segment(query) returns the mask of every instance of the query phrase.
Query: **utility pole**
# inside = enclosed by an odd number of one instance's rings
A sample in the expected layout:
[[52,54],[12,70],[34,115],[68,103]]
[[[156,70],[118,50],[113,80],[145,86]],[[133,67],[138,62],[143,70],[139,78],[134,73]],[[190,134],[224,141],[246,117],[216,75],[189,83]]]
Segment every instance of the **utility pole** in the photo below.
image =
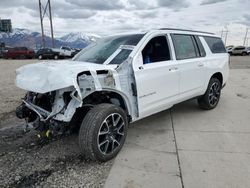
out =
[[222,30],[221,33],[221,38],[223,39],[225,33],[225,37],[224,40],[225,46],[226,46],[228,34],[229,30],[228,29],[226,30]]
[[45,44],[44,31],[43,23],[42,8],[41,1],[39,0],[39,5],[40,19],[41,24],[42,38],[42,44],[43,48],[45,48]]
[[53,25],[52,20],[51,5],[50,0],[46,0],[45,8],[41,2],[41,0],[37,0],[39,1],[39,5],[40,19],[41,24],[42,38],[42,45],[44,49],[45,47],[45,40],[44,29],[44,25],[43,23],[45,15],[47,15],[49,19],[50,23],[51,39],[53,49],[55,47],[54,40]]
[[52,19],[51,6],[50,0],[48,0],[49,10],[50,25],[51,31],[52,45],[53,49],[55,47],[54,40],[53,28]]
[[225,33],[225,45],[226,47],[228,33],[230,31],[226,30]]
[[245,46],[248,38],[247,39],[248,33],[249,28],[246,28],[246,31],[244,39],[243,46]]

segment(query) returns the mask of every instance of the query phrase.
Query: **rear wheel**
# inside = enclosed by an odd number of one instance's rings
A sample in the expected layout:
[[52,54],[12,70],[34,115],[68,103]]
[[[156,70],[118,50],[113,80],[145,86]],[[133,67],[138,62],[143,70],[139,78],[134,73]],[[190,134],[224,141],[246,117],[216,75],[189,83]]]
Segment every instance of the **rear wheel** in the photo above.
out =
[[40,54],[38,57],[39,60],[42,60],[43,58],[42,54],[41,56]]
[[211,78],[207,89],[205,94],[199,98],[198,97],[198,102],[199,106],[203,109],[209,110],[214,108],[216,107],[218,103],[220,98],[222,85],[220,81],[216,78]]
[[243,52],[242,55],[245,56],[248,54],[245,52]]
[[96,160],[104,162],[109,160],[115,157],[119,152],[123,146],[126,138],[128,125],[126,113],[119,107],[112,104],[100,104],[91,109],[86,115],[82,122],[79,133],[79,145],[82,152],[86,159]]

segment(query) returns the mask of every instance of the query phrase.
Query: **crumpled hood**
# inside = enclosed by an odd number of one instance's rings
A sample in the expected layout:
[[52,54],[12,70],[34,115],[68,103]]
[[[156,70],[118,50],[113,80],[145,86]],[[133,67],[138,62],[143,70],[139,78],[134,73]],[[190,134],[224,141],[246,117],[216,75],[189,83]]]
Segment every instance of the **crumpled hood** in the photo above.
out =
[[82,72],[85,71],[108,70],[113,70],[117,66],[111,65],[106,65],[90,63],[74,61],[70,60],[64,60],[66,61],[61,61],[45,62],[32,64],[23,66],[16,70],[16,86],[22,89],[39,93],[45,93],[56,90],[72,86],[76,87],[77,81],[77,75]]

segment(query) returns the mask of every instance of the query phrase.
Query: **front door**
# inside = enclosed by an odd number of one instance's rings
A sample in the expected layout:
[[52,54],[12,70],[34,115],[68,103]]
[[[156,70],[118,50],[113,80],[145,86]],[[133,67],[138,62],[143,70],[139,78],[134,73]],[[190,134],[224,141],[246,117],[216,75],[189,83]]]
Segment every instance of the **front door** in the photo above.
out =
[[179,92],[179,73],[177,61],[172,60],[171,50],[168,43],[167,36],[157,36],[152,38],[147,41],[139,54],[138,53],[134,60],[133,65],[137,89],[137,94],[139,114],[140,118],[156,113],[170,107],[178,96]]

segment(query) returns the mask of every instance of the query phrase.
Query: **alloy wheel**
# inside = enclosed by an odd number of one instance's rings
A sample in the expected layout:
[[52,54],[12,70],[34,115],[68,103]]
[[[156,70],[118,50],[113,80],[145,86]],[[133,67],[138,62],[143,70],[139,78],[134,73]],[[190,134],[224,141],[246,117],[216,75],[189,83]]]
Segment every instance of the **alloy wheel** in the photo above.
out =
[[220,87],[218,83],[216,82],[214,82],[211,86],[209,91],[208,100],[210,105],[213,106],[217,105],[218,101],[219,101],[220,93]]
[[98,132],[97,142],[98,144],[98,148],[101,152],[102,154],[107,155],[112,153],[119,147],[124,136],[124,125],[125,127],[124,121],[121,115],[117,113],[112,113],[114,114],[110,114],[102,123]]

